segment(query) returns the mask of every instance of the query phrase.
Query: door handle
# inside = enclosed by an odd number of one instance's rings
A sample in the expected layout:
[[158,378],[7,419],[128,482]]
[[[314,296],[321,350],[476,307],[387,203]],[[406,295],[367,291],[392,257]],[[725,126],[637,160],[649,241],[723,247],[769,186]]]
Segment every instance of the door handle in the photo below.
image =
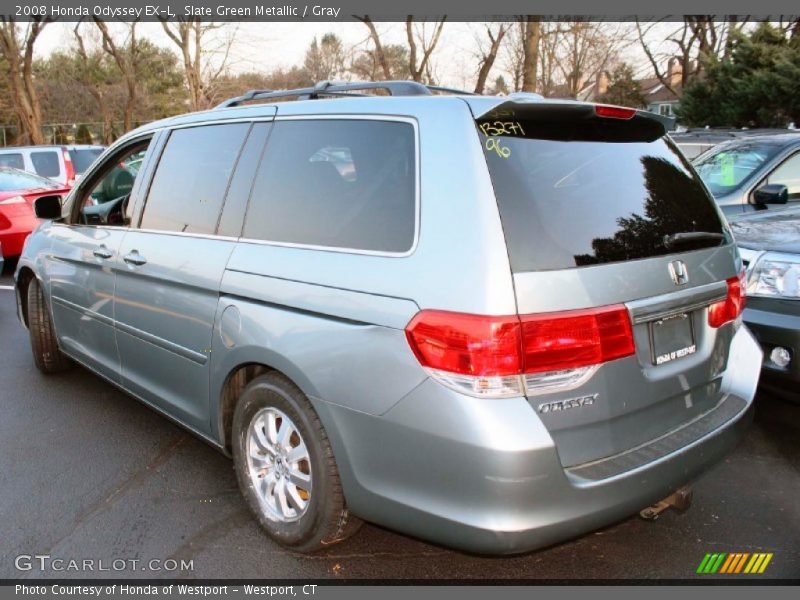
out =
[[142,256],[136,250],[132,250],[129,254],[126,254],[123,258],[124,261],[129,264],[139,266],[146,264],[146,259]]
[[107,259],[112,258],[113,254],[105,245],[101,245],[93,251],[93,255],[98,258],[103,259]]

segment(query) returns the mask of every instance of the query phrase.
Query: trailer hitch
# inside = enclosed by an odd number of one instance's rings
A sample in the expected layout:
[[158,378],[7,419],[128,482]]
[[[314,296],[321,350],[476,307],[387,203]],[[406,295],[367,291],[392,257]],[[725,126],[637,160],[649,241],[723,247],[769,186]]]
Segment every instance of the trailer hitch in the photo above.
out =
[[690,508],[693,497],[693,492],[691,486],[683,486],[675,491],[671,495],[640,511],[639,515],[643,519],[651,521],[656,520],[662,512],[672,507],[680,512],[684,512]]

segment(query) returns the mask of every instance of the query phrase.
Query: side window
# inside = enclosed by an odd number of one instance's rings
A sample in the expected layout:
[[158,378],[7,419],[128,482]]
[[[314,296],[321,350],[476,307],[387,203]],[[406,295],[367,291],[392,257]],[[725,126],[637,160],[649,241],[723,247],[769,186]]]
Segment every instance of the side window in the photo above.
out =
[[78,200],[80,207],[78,223],[90,225],[119,226],[130,226],[130,220],[127,209],[130,196],[133,189],[140,165],[151,141],[147,140],[128,147],[106,160],[99,171],[95,171],[81,188],[82,192]]
[[25,170],[23,156],[21,153],[6,153],[4,154],[0,154],[0,166],[5,167],[10,167],[22,170]]
[[414,129],[409,123],[372,120],[315,120],[277,121],[270,136],[262,163],[256,176],[244,226],[243,237],[273,242],[384,252],[406,252],[413,244],[416,221],[416,189]]
[[800,201],[800,153],[797,153],[786,160],[773,171],[767,178],[767,183],[772,184],[782,184],[787,186],[790,201]]
[[37,174],[46,177],[56,177],[60,176],[61,172],[59,157],[59,152],[52,150],[50,151],[35,151],[30,154],[32,164]]
[[149,229],[207,234],[215,232],[230,177],[250,127],[249,123],[202,126],[175,130],[170,135],[151,184],[141,223],[142,229]]

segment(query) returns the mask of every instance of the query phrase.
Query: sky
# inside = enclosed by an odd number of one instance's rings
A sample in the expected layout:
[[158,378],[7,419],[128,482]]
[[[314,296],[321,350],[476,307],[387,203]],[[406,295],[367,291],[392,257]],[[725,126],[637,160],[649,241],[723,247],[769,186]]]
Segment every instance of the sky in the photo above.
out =
[[[228,23],[226,32],[235,30],[235,39],[229,60],[229,68],[233,73],[248,71],[268,72],[278,67],[289,67],[302,63],[305,52],[314,37],[320,37],[328,32],[334,32],[342,39],[346,47],[367,44],[368,30],[361,22],[301,22],[263,23]],[[478,39],[484,35],[482,23],[447,22],[444,27],[440,43],[433,57],[439,84],[468,89],[473,85],[477,61]],[[54,50],[73,45],[73,23],[57,22],[47,25],[37,42],[36,51],[37,56],[46,56]],[[649,76],[650,68],[637,42],[629,45],[622,53],[624,60],[632,64],[640,77]],[[405,44],[405,23],[376,23],[383,44],[394,43]],[[148,22],[138,25],[139,34],[162,46],[175,48],[163,31],[161,24]],[[496,64],[496,71],[492,71],[492,79],[499,74],[505,59],[501,55]],[[668,25],[654,31],[654,37],[662,36]],[[89,31],[90,25],[82,26]]]

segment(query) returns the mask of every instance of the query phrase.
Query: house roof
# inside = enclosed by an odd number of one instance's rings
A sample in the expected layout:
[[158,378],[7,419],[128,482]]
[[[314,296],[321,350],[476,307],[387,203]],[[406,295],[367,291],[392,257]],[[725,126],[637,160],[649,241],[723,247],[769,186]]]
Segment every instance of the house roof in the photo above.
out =
[[676,91],[673,91],[667,87],[656,77],[639,80],[643,94],[648,103],[667,102],[675,102],[679,101],[683,91],[680,83],[671,87]]
[[[637,80],[642,90],[642,92],[648,104],[654,103],[677,102],[679,101],[683,91],[680,82],[677,86],[673,86],[674,92],[668,88],[656,77],[651,77]],[[596,88],[596,80],[594,80],[588,83],[579,91],[574,99],[591,102],[596,101],[597,97]],[[569,92],[569,88],[567,84],[559,84],[546,96],[550,98],[561,99],[573,99]]]

